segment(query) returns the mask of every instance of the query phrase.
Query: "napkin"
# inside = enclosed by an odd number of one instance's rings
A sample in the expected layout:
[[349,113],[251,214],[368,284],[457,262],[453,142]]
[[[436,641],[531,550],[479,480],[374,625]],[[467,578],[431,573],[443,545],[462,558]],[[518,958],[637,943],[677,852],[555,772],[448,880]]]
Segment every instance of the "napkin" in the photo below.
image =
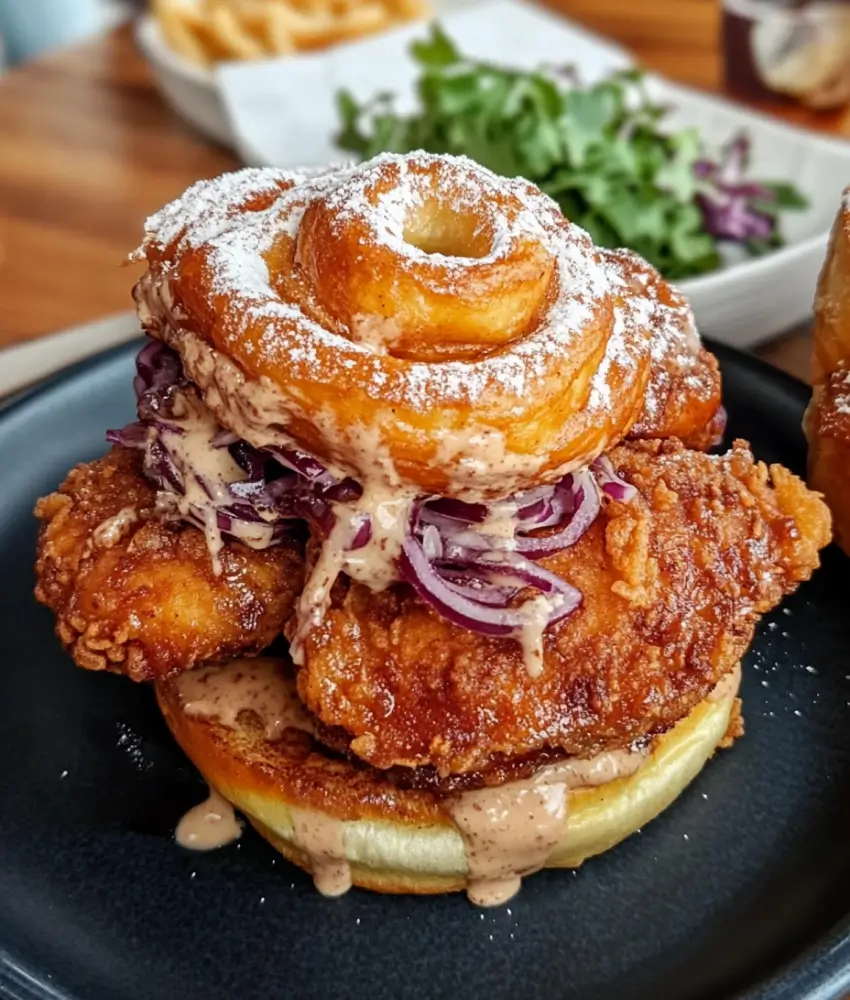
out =
[[[365,101],[381,91],[397,94],[397,108],[407,113],[415,108],[414,84],[419,72],[409,55],[410,43],[428,34],[428,24],[420,23],[319,52],[258,61],[224,64],[217,71],[219,86],[241,156],[249,165],[316,166],[352,158],[337,148],[333,140],[339,126],[335,97],[341,87],[350,90],[358,100]],[[561,17],[519,0],[491,0],[461,9],[449,10],[437,19],[465,54],[520,69],[532,69],[542,65],[574,64],[585,81],[592,82],[610,71],[632,64],[626,51],[601,39]]]

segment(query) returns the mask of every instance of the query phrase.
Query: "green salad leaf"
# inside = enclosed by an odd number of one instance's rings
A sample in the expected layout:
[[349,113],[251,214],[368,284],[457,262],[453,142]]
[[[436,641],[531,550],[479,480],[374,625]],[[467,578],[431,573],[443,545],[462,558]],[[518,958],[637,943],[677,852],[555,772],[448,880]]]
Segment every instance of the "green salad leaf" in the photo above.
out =
[[720,247],[724,241],[737,242],[755,256],[783,244],[779,221],[783,211],[806,208],[806,200],[791,183],[754,182],[744,177],[750,150],[745,136],[734,137],[717,163],[707,160],[698,131],[691,128],[670,132],[662,126],[668,109],[652,100],[639,70],[620,71],[591,86],[580,86],[570,69],[518,71],[465,58],[439,25],[434,25],[428,38],[412,43],[411,52],[422,71],[417,84],[419,111],[407,117],[395,112],[393,94],[383,93],[362,105],[346,90],[337,95],[341,127],[336,142],[365,159],[385,151],[404,152],[420,149],[436,153],[464,154],[501,175],[527,177],[556,200],[568,218],[586,229],[601,246],[633,248],[669,278],[684,278],[711,271],[721,265]]

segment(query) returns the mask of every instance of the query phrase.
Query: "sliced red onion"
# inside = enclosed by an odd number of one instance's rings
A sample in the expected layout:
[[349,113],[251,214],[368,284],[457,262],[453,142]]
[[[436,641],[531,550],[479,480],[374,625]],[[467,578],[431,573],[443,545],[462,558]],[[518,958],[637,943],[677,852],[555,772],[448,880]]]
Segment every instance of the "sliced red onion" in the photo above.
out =
[[184,491],[184,484],[182,475],[171,454],[160,436],[149,442],[144,461],[144,471],[162,490],[171,490],[181,496]]
[[543,504],[544,508],[536,516],[526,519],[532,522],[526,526],[524,525],[522,530],[537,530],[562,524],[567,516],[574,515],[576,508],[576,497],[573,491],[573,476],[568,476],[567,481],[557,484],[549,498],[538,502]]
[[521,585],[511,585],[495,582],[495,577],[488,572],[481,574],[470,568],[459,569],[453,566],[440,563],[438,568],[441,576],[448,585],[457,589],[466,596],[483,603],[506,607],[523,586]]
[[236,434],[223,428],[214,438],[211,443],[213,448],[217,448],[228,447],[236,444],[240,442],[240,440]]
[[550,534],[539,536],[518,535],[516,539],[516,551],[536,560],[554,554],[575,544],[587,530],[599,514],[601,503],[596,481],[588,469],[582,469],[573,474],[573,480],[575,507],[566,524],[558,530]]
[[422,546],[427,556],[432,562],[442,557],[444,550],[442,539],[439,531],[437,527],[431,524],[425,524],[422,530]]
[[471,503],[453,498],[443,497],[427,501],[426,510],[440,517],[470,524],[483,522],[488,517],[488,509],[485,504]]
[[515,516],[518,521],[532,521],[534,527],[545,526],[538,523],[557,516],[551,497],[542,497],[521,509],[517,509]]
[[540,507],[540,503],[551,504],[556,493],[560,488],[569,489],[571,477],[567,476],[558,483],[535,488],[516,495],[512,498],[512,502],[516,504],[517,510],[517,518],[522,521],[531,520],[537,521],[546,517],[546,506]]
[[322,463],[313,457],[300,451],[269,446],[264,450],[282,465],[301,475],[306,479],[320,486],[327,487],[335,485],[337,481]]
[[717,239],[743,243],[753,240],[767,240],[775,233],[778,223],[776,216],[758,210],[758,202],[768,203],[776,200],[775,192],[759,184],[744,180],[749,158],[750,141],[746,133],[740,133],[724,147],[717,164],[705,159],[698,160],[693,167],[694,173],[700,182],[696,200],[702,214],[706,231]]
[[592,468],[597,477],[601,488],[608,496],[617,501],[628,502],[634,497],[637,491],[634,486],[623,481],[618,475],[610,459],[606,456],[600,456],[592,463]]
[[564,582],[560,576],[515,553],[509,553],[498,559],[483,558],[469,563],[467,568],[480,575],[488,575],[499,578],[500,584],[504,586],[509,581],[518,587],[531,586],[548,595],[562,592]]
[[299,516],[306,520],[313,530],[323,538],[329,538],[335,523],[335,516],[332,506],[321,495],[305,492],[298,495],[295,504],[295,509]]
[[368,515],[362,514],[359,518],[359,523],[354,530],[354,534],[348,545],[348,549],[351,551],[357,550],[367,545],[370,541],[372,537],[372,522]]
[[[435,528],[440,534],[447,552],[465,551],[490,551],[494,548],[493,541],[491,537],[465,524],[445,518],[440,515],[434,515],[424,507],[420,515],[421,524]],[[449,553],[446,558],[454,558]]]
[[146,448],[148,444],[148,424],[138,421],[126,425],[122,428],[106,430],[106,442],[129,448]]
[[362,495],[363,490],[359,483],[349,477],[323,489],[323,494],[330,502],[345,503],[355,501],[359,499]]
[[479,604],[489,605],[502,608],[507,607],[518,592],[517,588],[501,587],[494,585],[487,581],[480,581],[474,585],[466,585],[457,583],[441,573],[441,577],[445,585],[451,590],[460,596]]
[[[522,606],[516,608],[487,605],[460,592],[456,585],[448,585],[428,558],[419,542],[411,535],[403,541],[400,562],[400,568],[403,578],[412,585],[422,599],[431,605],[444,617],[456,624],[480,634],[495,636],[515,635],[532,622]],[[577,590],[553,574],[558,589],[551,596],[561,599],[554,604],[549,618],[549,624],[564,617],[576,609],[581,604],[581,595]]]
[[[232,458],[243,470],[249,479],[260,479],[265,478],[265,473],[268,457],[241,440],[228,444],[228,450]],[[213,446],[217,447],[213,440]]]

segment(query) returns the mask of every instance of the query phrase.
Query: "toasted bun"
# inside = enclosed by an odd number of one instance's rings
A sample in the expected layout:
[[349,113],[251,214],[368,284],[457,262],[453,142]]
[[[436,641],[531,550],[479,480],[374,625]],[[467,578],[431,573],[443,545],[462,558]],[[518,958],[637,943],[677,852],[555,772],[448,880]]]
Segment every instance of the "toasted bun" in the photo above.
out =
[[[439,893],[467,889],[467,862],[462,838],[433,792],[397,788],[376,770],[329,758],[308,734],[288,729],[280,740],[269,742],[247,712],[240,715],[236,728],[227,728],[213,720],[185,714],[175,682],[158,682],[156,688],[159,705],[175,738],[209,783],[240,810],[263,837],[291,861],[310,872],[311,860],[295,843],[291,807],[317,812],[343,821],[343,836],[353,884],[377,891],[393,893]],[[548,867],[573,867],[620,842],[662,812],[694,778],[737,722],[736,685],[720,685],[713,697],[702,702],[672,730],[657,739],[645,763],[633,774],[598,787],[581,787],[570,792],[567,832],[546,863]]]

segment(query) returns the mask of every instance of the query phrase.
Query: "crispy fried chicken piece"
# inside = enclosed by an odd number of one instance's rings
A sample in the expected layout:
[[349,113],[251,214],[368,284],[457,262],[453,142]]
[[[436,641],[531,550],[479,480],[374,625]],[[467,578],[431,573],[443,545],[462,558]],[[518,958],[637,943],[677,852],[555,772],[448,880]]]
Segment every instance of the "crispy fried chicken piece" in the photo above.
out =
[[293,541],[258,552],[236,542],[226,544],[221,554],[223,573],[216,577],[203,533],[190,525],[165,525],[152,518],[156,492],[142,475],[140,454],[118,447],[103,458],[74,468],[58,491],[38,501],[35,512],[43,522],[38,547],[36,596],[57,614],[57,633],[80,667],[124,673],[137,681],[165,677],[205,660],[218,660],[260,652],[279,634],[303,583],[303,545]]
[[350,750],[376,767],[434,765],[442,775],[482,769],[496,756],[527,754],[545,747],[557,747],[571,755],[588,756],[670,728],[704,698],[747,650],[759,615],[771,609],[818,566],[818,550],[829,541],[830,519],[824,503],[787,469],[755,463],[747,445],[739,441],[725,457],[711,457],[671,442],[640,442],[617,448],[609,455],[622,476],[637,487],[638,495],[628,503],[611,502],[578,544],[543,563],[583,591],[583,607],[546,633],[543,672],[536,680],[528,675],[516,640],[480,636],[446,622],[401,584],[378,594],[357,583],[337,588],[333,608],[308,637],[298,684],[300,696],[325,725],[347,730]]

